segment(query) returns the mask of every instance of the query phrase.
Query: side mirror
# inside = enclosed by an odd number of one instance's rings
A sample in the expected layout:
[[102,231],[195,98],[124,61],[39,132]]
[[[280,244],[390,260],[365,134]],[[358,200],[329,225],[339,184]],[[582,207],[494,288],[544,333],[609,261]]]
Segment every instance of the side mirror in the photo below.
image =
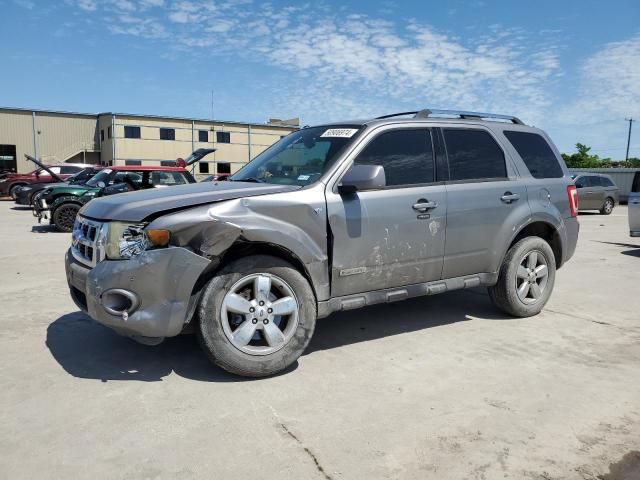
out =
[[101,189],[106,187],[106,184],[102,181],[98,181],[100,182],[97,182],[96,186]]
[[344,176],[338,188],[339,194],[352,194],[358,191],[362,191],[378,189],[382,188],[386,186],[386,179],[384,169],[381,165],[353,165]]

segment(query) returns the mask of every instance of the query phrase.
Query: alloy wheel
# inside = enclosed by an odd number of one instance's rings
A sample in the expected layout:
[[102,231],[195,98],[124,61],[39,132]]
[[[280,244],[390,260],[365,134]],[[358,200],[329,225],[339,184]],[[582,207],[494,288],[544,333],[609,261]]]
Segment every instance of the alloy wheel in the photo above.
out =
[[548,277],[548,267],[547,260],[542,252],[534,250],[529,252],[524,256],[519,264],[516,275],[516,288],[518,297],[524,304],[531,304],[535,303],[542,297],[547,285]]
[[299,320],[298,315],[299,305],[293,289],[283,280],[275,275],[263,273],[256,273],[244,277],[233,285],[223,299],[221,307],[221,319],[224,332],[228,340],[239,350],[250,355],[268,355],[274,353],[284,347],[295,333]]

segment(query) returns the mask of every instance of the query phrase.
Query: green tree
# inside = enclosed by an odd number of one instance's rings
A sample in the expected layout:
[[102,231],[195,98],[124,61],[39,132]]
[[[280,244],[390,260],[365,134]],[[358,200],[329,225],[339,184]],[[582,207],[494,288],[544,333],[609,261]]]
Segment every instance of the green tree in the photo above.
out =
[[577,152],[571,155],[565,154],[561,154],[568,168],[596,168],[610,166],[612,164],[604,165],[603,163],[597,155],[590,155],[589,153],[592,148],[577,142],[576,147]]

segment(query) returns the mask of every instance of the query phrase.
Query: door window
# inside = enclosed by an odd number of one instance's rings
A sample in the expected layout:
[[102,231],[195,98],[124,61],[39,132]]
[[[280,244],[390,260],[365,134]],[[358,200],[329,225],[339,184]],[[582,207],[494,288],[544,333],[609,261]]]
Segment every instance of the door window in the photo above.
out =
[[592,186],[591,184],[590,177],[586,176],[576,178],[575,182],[576,188],[581,189],[579,188],[584,188]]
[[396,130],[385,132],[373,139],[357,157],[354,164],[359,165],[379,165],[384,167],[387,186],[403,186],[430,183],[434,182],[434,158],[430,131],[426,129],[409,129],[405,130]]
[[187,181],[181,172],[169,171],[152,171],[151,183],[155,186],[169,186],[183,184],[187,183]]
[[482,130],[466,129],[443,129],[449,163],[450,181],[501,179],[507,178],[506,166],[503,151],[490,134]]

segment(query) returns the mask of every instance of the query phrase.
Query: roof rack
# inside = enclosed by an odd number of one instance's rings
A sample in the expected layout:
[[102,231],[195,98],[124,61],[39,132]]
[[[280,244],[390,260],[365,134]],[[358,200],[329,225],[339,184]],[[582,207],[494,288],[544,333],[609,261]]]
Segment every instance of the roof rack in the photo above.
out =
[[462,119],[497,119],[510,121],[515,124],[524,125],[524,123],[518,118],[514,116],[488,113],[465,111],[451,110],[424,109],[419,111],[413,111],[390,114],[377,117],[375,119],[383,119],[408,115],[414,115],[413,118],[418,119],[428,118],[434,115],[443,115],[456,116]]

